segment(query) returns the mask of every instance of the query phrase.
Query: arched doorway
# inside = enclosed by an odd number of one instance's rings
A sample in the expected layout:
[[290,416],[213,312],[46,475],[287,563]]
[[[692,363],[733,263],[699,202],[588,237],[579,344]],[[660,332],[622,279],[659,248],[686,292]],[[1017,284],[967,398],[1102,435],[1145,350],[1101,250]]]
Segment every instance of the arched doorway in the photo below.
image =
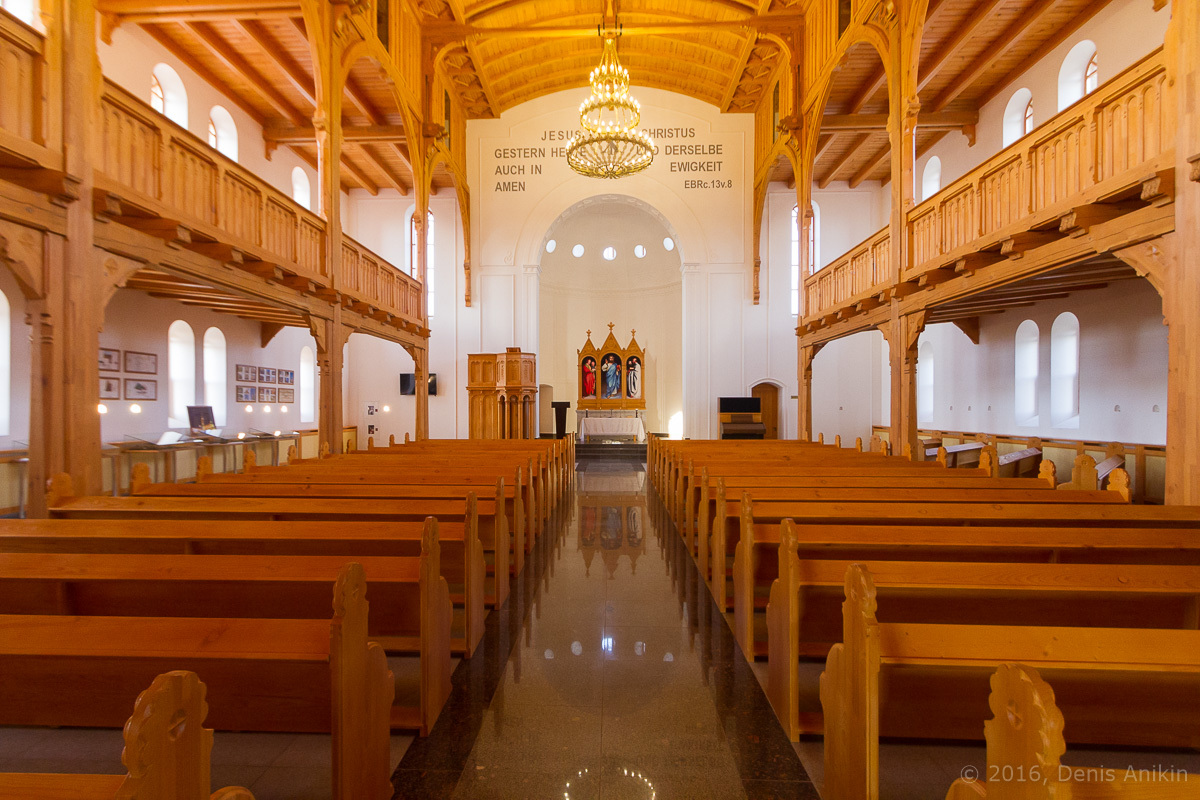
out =
[[[554,386],[554,398],[575,401],[578,396],[577,349],[582,346],[590,328],[594,344],[600,344],[607,334],[607,323],[614,323],[614,334],[623,345],[630,339],[630,331],[636,329],[636,340],[646,350],[643,395],[646,401],[645,426],[647,431],[667,433],[671,418],[683,412],[683,283],[680,257],[673,230],[660,213],[642,201],[623,195],[599,195],[575,204],[557,218],[547,231],[540,253],[538,369],[540,381]],[[575,417],[568,414],[568,430],[574,430]]]
[[779,385],[769,382],[763,382],[752,386],[751,395],[760,399],[762,418],[765,428],[764,439],[779,439],[780,421],[781,394]]

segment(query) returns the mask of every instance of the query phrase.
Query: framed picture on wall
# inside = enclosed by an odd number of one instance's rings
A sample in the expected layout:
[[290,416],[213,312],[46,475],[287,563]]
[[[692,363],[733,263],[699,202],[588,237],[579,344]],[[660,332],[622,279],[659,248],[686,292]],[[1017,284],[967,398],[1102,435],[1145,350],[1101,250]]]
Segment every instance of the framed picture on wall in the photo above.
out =
[[258,367],[258,383],[276,383],[277,379],[277,370],[274,368]]
[[108,399],[118,400],[121,396],[121,379],[118,377],[100,377],[100,389],[99,396],[101,400]]
[[278,391],[278,402],[283,403],[295,403],[295,390],[291,388],[280,388]]
[[157,381],[144,379],[132,378],[126,378],[124,381],[124,399],[129,400],[136,400],[153,401],[157,400]]
[[238,382],[257,382],[258,378],[258,367],[249,365],[239,364],[236,365],[235,378]]
[[252,403],[256,401],[257,391],[257,387],[253,386],[247,386],[239,385],[235,387],[235,398],[237,403]]
[[278,383],[282,385],[294,385],[294,371],[292,370],[278,369]]
[[124,351],[124,360],[125,372],[140,374],[157,374],[157,355],[152,353],[148,353],[133,351]]
[[121,368],[121,352],[119,349],[99,348],[99,354],[98,363],[100,371],[120,372]]
[[263,403],[273,403],[277,402],[277,389],[274,387],[258,387],[258,402]]

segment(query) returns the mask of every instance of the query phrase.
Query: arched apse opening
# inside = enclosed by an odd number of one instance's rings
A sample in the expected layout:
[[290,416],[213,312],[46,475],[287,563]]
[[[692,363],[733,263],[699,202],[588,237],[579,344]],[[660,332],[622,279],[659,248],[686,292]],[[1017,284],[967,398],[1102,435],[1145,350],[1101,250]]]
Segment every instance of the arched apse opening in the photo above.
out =
[[[646,349],[645,369],[646,430],[668,433],[672,417],[683,412],[683,342],[681,248],[667,249],[663,240],[678,241],[674,230],[660,213],[640,200],[620,195],[603,195],[584,200],[565,210],[546,232],[539,247],[541,271],[539,302],[539,380],[555,387],[555,399],[575,401],[578,396],[576,350],[581,347],[590,328],[593,343],[600,346],[608,333],[607,323],[614,323],[614,335],[623,346],[634,328],[639,345]],[[575,257],[572,252],[576,244],[583,245],[583,256]],[[615,259],[604,259],[606,247],[615,250]],[[555,240],[553,252],[546,252],[546,242]]]

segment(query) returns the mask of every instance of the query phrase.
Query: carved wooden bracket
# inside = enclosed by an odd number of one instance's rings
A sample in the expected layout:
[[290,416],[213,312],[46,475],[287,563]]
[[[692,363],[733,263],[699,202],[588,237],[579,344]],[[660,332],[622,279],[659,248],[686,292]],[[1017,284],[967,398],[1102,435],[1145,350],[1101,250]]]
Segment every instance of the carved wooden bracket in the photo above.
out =
[[1190,175],[1190,180],[1196,182],[1200,182],[1200,152],[1192,157],[1188,158],[1188,162],[1191,166]]
[[1114,251],[1113,255],[1130,266],[1142,277],[1146,278],[1163,298],[1171,274],[1177,263],[1177,251],[1175,234],[1171,233],[1151,241]]

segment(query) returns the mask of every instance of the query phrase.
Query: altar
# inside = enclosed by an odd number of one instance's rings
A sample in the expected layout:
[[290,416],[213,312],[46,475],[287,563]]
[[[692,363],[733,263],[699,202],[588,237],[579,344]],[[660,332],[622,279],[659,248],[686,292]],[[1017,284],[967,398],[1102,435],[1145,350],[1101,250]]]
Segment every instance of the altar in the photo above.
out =
[[617,439],[645,443],[646,433],[644,420],[646,401],[643,393],[645,352],[635,339],[636,331],[632,331],[628,345],[622,347],[613,334],[613,323],[608,323],[609,333],[599,349],[592,343],[589,329],[584,347],[577,351],[579,374],[579,395],[577,405],[577,430],[579,441],[583,442],[589,439]]

